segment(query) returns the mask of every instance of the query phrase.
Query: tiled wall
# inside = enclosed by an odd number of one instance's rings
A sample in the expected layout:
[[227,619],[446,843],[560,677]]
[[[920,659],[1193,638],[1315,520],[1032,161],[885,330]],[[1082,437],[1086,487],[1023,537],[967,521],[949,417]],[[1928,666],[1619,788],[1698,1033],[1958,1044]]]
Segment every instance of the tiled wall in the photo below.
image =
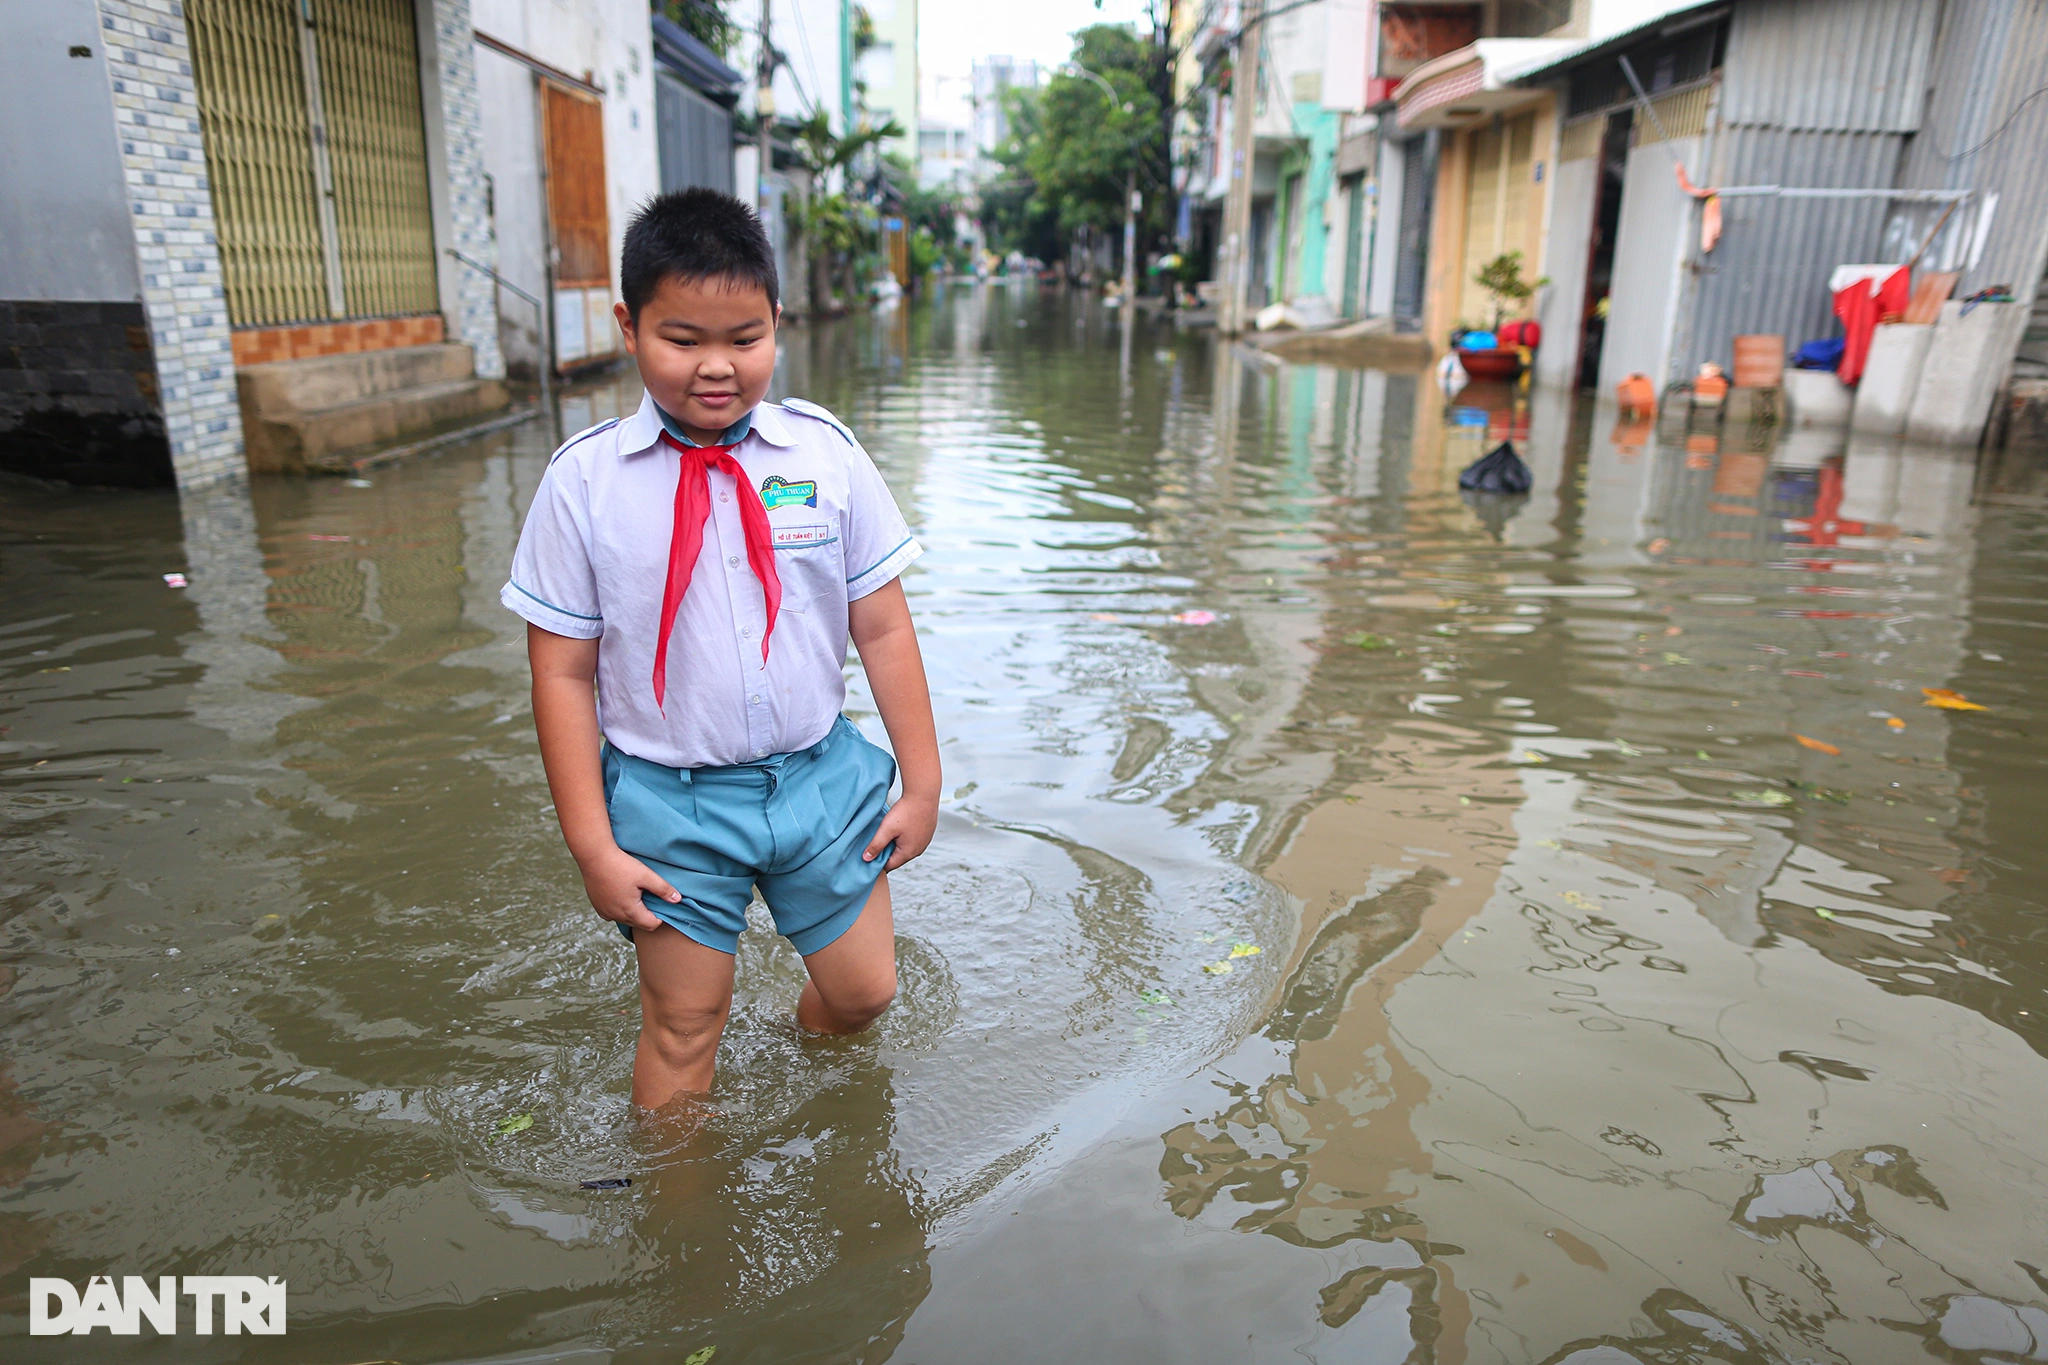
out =
[[236,366],[247,366],[275,361],[435,344],[446,340],[443,318],[437,314],[279,327],[241,329],[233,332],[233,355]]
[[0,301],[0,470],[77,483],[118,486],[162,486],[172,482],[172,465],[163,420],[157,405],[157,381],[143,306],[136,302]]
[[245,473],[229,328],[187,36],[179,0],[98,0],[119,143],[130,204],[166,436],[179,485],[193,488]]
[[[496,266],[496,250],[490,224],[481,125],[482,113],[477,81],[473,19],[469,0],[432,0],[447,161],[450,245],[473,260]],[[448,319],[451,339],[473,347],[477,376],[501,379],[506,371],[499,345],[495,285],[481,273],[445,257],[439,263],[443,271],[455,271],[459,306]]]

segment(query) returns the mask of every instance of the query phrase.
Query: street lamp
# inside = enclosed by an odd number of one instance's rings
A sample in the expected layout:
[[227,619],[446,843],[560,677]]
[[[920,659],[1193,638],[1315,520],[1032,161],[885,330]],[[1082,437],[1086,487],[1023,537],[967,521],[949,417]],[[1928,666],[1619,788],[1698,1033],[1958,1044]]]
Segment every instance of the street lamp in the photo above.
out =
[[[1128,311],[1136,308],[1136,214],[1142,202],[1135,184],[1137,163],[1136,139],[1132,138],[1131,158],[1127,178],[1123,240],[1122,307]],[[1068,62],[1064,69],[1089,79],[1102,89],[1112,106],[1129,115],[1136,111],[1130,101],[1122,101],[1112,85],[1100,75],[1074,62]]]

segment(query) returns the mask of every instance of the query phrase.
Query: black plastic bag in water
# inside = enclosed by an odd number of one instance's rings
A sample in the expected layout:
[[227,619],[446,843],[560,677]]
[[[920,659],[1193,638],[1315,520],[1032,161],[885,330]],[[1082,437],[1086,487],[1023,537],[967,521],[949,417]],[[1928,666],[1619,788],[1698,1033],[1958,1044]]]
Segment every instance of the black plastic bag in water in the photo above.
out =
[[1459,487],[1463,490],[1493,493],[1524,494],[1532,490],[1533,480],[1531,472],[1515,451],[1511,442],[1505,442],[1467,467],[1459,476]]

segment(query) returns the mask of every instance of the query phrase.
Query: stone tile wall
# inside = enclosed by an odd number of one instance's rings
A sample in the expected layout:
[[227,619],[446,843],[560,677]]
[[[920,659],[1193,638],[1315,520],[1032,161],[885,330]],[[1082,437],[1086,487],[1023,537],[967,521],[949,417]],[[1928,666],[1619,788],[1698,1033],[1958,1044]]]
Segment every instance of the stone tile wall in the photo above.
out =
[[[473,17],[470,0],[432,0],[438,63],[449,201],[448,243],[468,258],[496,267],[496,243],[491,232],[482,132],[482,110],[477,81]],[[454,272],[459,306],[447,319],[451,339],[473,347],[477,376],[502,379],[506,371],[499,345],[496,288],[487,276],[444,256],[439,268]]]
[[132,217],[165,434],[179,486],[196,487],[245,474],[229,327],[186,27],[179,0],[98,0],[116,124]]

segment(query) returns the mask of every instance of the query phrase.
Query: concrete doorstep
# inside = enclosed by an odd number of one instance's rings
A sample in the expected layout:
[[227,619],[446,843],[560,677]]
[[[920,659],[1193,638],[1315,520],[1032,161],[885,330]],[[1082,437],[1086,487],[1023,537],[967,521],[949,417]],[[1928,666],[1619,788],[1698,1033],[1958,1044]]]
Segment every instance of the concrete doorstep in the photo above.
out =
[[257,473],[353,472],[359,461],[395,444],[467,430],[505,410],[511,398],[502,380],[476,378],[471,348],[457,344],[441,344],[275,362],[242,368],[237,374],[249,469]]

